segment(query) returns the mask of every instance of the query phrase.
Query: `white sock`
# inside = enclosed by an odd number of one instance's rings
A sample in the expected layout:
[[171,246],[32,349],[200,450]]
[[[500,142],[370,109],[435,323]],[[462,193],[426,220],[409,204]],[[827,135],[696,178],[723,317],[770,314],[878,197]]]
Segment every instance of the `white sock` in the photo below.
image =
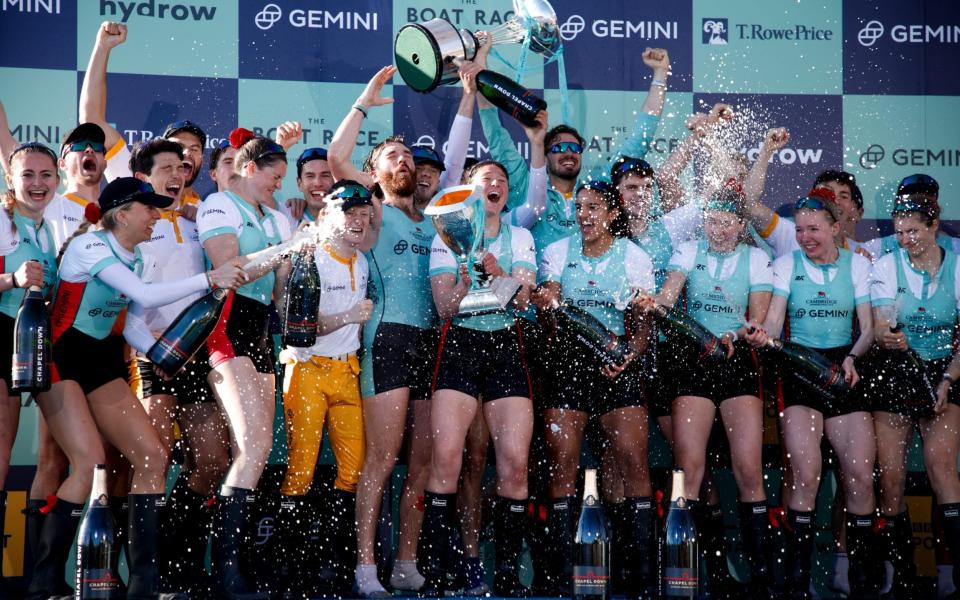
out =
[[419,590],[425,582],[424,577],[418,572],[415,560],[398,560],[394,562],[393,570],[390,579],[390,584],[396,589],[411,591]]
[[355,572],[355,578],[356,590],[359,594],[364,595],[380,592],[387,592],[379,581],[377,575],[377,566],[374,564],[357,564]]
[[956,590],[952,580],[953,566],[947,565],[937,565],[938,579],[938,592],[937,597],[941,599],[945,598]]
[[848,557],[846,553],[837,552],[835,555],[835,560],[830,585],[833,590],[840,591],[849,595],[849,583],[848,579],[849,561]]

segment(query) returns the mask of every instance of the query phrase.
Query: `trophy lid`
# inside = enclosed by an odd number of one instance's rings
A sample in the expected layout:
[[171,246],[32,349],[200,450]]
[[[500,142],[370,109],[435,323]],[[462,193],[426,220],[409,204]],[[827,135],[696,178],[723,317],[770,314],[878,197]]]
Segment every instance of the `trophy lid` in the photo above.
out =
[[480,187],[472,185],[460,185],[442,189],[434,196],[424,210],[424,215],[440,215],[452,213],[462,210],[465,206],[481,199],[482,195],[482,191]]

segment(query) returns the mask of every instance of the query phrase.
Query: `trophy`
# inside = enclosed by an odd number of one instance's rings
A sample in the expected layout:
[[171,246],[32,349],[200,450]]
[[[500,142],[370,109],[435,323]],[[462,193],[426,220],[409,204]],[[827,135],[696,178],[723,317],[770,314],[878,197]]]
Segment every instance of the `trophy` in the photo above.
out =
[[485,220],[484,202],[480,188],[469,185],[463,185],[442,189],[425,208],[424,213],[431,216],[437,233],[456,258],[458,267],[472,262],[472,270],[478,275],[472,278],[471,288],[460,304],[458,315],[462,316],[486,314],[503,311],[520,290],[521,284],[516,279],[506,276],[497,277],[491,281],[482,269],[481,262],[487,250],[483,247]]
[[[477,36],[467,29],[458,29],[446,18],[435,18],[428,21],[406,25],[399,30],[395,40],[395,58],[399,74],[408,86],[418,92],[427,93],[441,86],[459,82],[458,71],[461,61],[474,59],[480,46]],[[517,43],[549,58],[560,54],[561,40],[555,12],[547,0],[513,0],[514,15],[501,25],[489,32],[490,42],[495,45]]]

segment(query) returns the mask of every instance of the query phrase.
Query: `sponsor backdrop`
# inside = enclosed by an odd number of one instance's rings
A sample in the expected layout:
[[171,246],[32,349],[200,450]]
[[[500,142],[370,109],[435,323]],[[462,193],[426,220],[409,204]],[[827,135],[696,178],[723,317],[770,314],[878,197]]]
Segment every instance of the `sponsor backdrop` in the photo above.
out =
[[[590,164],[607,159],[630,129],[651,79],[640,57],[645,46],[668,48],[673,68],[667,105],[649,157],[658,166],[684,135],[683,117],[720,99],[734,105],[743,116],[733,144],[752,163],[766,128],[783,125],[791,129],[791,142],[773,158],[765,201],[775,208],[806,190],[819,170],[841,167],[856,174],[864,190],[867,220],[885,218],[897,180],[911,172],[927,172],[940,180],[945,218],[960,219],[960,204],[950,201],[960,188],[960,79],[952,75],[960,57],[960,12],[953,0],[814,0],[638,2],[634,0],[553,0],[565,46],[571,122],[589,138]],[[187,117],[205,127],[211,148],[237,124],[270,134],[285,119],[302,122],[306,138],[292,152],[328,143],[339,122],[372,74],[393,61],[392,40],[401,26],[442,16],[465,29],[495,29],[513,16],[511,0],[275,0],[0,0],[0,79],[11,132],[18,141],[40,141],[55,146],[74,122],[79,88],[99,23],[109,19],[129,25],[129,40],[111,53],[107,115],[130,144],[158,135],[169,122]],[[353,157],[358,166],[370,147],[394,132],[442,150],[461,92],[454,86],[425,95],[412,92],[398,76],[386,90],[397,102],[370,111]],[[557,67],[532,55],[524,84],[546,96],[554,124],[560,119]],[[23,490],[28,484],[36,448],[32,435],[19,436],[9,488]],[[15,493],[8,507],[6,543],[21,548],[23,493]],[[469,155],[483,159],[489,153],[477,122]],[[23,554],[4,553],[4,573],[21,574]],[[20,431],[31,431],[35,426],[33,410],[25,410]],[[505,123],[526,154],[525,140],[517,123]],[[281,194],[295,195],[295,172],[291,168]],[[517,62],[518,46],[499,48],[506,61]],[[197,186],[208,193],[212,185],[205,172]],[[512,68],[493,61],[490,67],[512,75]]]

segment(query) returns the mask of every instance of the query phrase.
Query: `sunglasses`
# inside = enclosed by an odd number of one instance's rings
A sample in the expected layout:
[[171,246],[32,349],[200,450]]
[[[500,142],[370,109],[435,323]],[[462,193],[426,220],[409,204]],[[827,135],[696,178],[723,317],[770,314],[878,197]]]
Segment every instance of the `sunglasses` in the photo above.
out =
[[825,210],[829,212],[830,210],[825,202],[817,198],[804,197],[797,200],[794,206],[795,210],[805,209],[816,210]]
[[331,198],[337,198],[344,200],[359,199],[357,200],[368,199],[371,197],[370,191],[365,187],[356,183],[348,183],[337,187],[337,188],[330,193]]
[[64,148],[64,154],[71,152],[83,152],[88,148],[97,153],[105,153],[105,144],[100,143],[89,140],[79,140],[71,143]]
[[301,153],[297,160],[296,165],[300,167],[307,162],[314,160],[327,160],[327,151],[322,148],[308,148]]
[[649,174],[653,174],[653,168],[649,163],[642,159],[624,158],[614,170],[614,174],[618,175],[633,172]]
[[12,160],[13,156],[20,152],[33,151],[39,151],[44,153],[53,159],[55,164],[57,161],[57,156],[54,151],[44,144],[37,142],[28,142],[19,145],[13,150],[9,156],[8,160]]
[[548,153],[555,154],[570,152],[577,154],[582,154],[583,150],[583,146],[579,143],[575,142],[560,142],[550,146],[548,149]]
[[251,161],[255,163],[268,156],[273,155],[281,155],[285,161],[286,159],[286,152],[282,146],[274,142],[270,142],[266,149]]

